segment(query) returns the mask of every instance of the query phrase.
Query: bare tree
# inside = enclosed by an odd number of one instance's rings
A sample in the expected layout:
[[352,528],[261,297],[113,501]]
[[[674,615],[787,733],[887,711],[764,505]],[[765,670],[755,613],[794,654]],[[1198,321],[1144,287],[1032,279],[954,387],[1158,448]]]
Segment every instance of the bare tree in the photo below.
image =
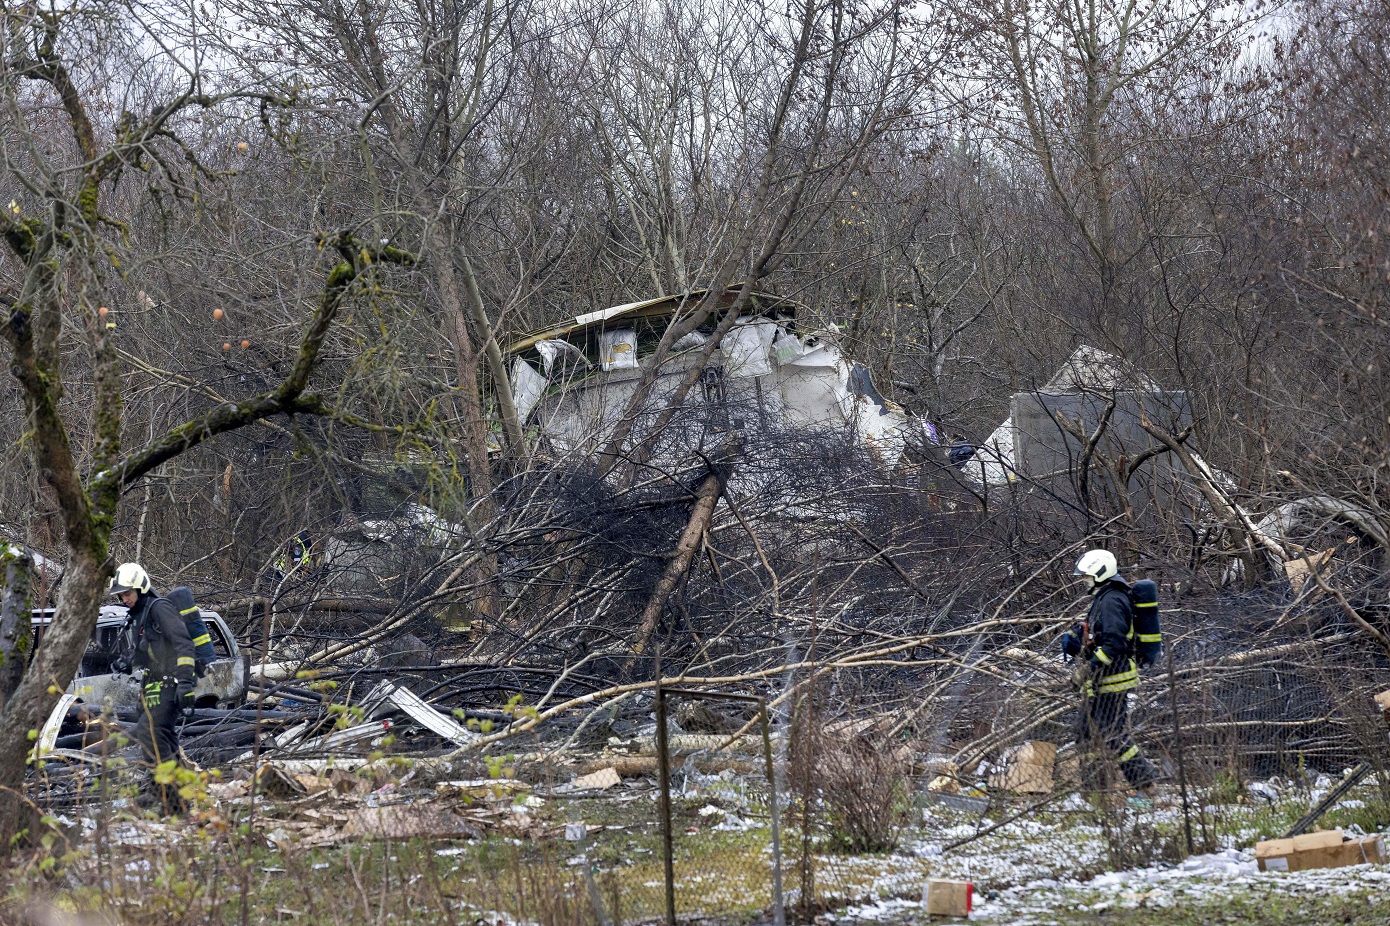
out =
[[[110,195],[130,170],[159,172],[193,151],[181,143],[174,126],[185,111],[251,102],[272,106],[275,100],[243,93],[205,94],[195,73],[141,114],[127,112],[113,125],[101,127],[93,119],[95,89],[83,84],[72,62],[82,44],[101,46],[115,39],[99,11],[80,17],[24,7],[4,10],[0,95],[10,126],[5,139],[9,179],[18,193],[0,218],[0,230],[12,258],[5,265],[4,332],[14,376],[23,392],[32,462],[53,495],[61,518],[66,561],[55,615],[0,713],[0,775],[7,837],[23,824],[21,788],[30,740],[70,680],[87,645],[111,570],[112,526],[124,492],[162,464],[223,433],[281,414],[333,415],[333,407],[309,385],[327,335],[364,277],[371,278],[382,263],[408,264],[414,259],[399,249],[361,241],[347,232],[322,237],[321,244],[336,257],[326,273],[318,303],[300,317],[298,344],[288,369],[273,387],[213,406],[178,426],[129,447],[124,443],[123,408],[127,387],[120,356],[122,304],[132,300],[122,283],[123,268],[138,255]],[[36,132],[49,124],[67,131],[66,140]],[[81,369],[81,379],[64,375]]]
[[965,73],[966,86],[980,89],[965,105],[998,129],[1000,138],[1026,154],[1055,203],[1084,243],[1098,284],[1087,320],[1092,332],[1104,336],[1110,349],[1124,353],[1128,345],[1142,345],[1147,333],[1143,305],[1127,304],[1122,292],[1122,274],[1147,247],[1141,224],[1133,220],[1126,167],[1152,140],[1180,130],[1170,114],[1208,91],[1207,85],[1228,75],[1238,52],[1235,42],[1251,18],[1224,0],[1177,5],[1157,0],[1076,3],[1048,0],[1040,4],[1004,0],[961,9],[970,24],[983,68]]

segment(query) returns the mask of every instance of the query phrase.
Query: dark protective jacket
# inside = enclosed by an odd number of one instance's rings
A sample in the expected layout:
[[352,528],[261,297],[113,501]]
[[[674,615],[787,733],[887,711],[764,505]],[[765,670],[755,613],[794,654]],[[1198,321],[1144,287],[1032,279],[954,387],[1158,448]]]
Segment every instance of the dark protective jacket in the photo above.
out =
[[1134,657],[1134,610],[1127,583],[1120,578],[1113,578],[1096,589],[1085,623],[1089,644],[1082,654],[1088,659],[1095,694],[1119,693],[1136,687],[1138,680],[1138,669]]
[[140,595],[134,607],[130,608],[128,629],[132,645],[134,667],[147,670],[147,681],[157,681],[162,678],[173,678],[181,685],[193,686],[195,673],[195,650],[186,625],[172,604],[167,600],[149,593]]

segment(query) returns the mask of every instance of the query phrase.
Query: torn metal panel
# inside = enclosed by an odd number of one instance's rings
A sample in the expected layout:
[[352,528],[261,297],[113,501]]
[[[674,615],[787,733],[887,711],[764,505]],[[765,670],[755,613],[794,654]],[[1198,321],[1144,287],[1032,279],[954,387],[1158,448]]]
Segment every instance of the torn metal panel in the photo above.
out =
[[541,359],[543,373],[546,379],[562,371],[557,367],[572,366],[586,372],[591,366],[580,349],[566,341],[557,339],[539,341],[534,346]]
[[40,758],[51,760],[58,760],[95,765],[105,765],[111,759],[98,753],[89,753],[82,750],[66,748],[54,748],[41,754]]
[[60,730],[69,710],[77,702],[77,697],[71,693],[65,693],[60,698],[39,732],[35,748],[35,756],[40,758],[53,753]]
[[389,681],[382,681],[372,691],[364,705],[364,711],[370,716],[377,716],[389,709],[399,710],[420,726],[458,745],[466,745],[476,740],[479,736],[435,709],[409,689]]
[[305,721],[291,727],[287,730],[270,739],[269,747],[277,749],[284,749],[294,744],[297,740],[302,739],[307,732],[313,725],[313,721]]
[[[510,355],[516,355],[536,347],[541,341],[561,339],[571,342],[593,340],[609,321],[621,319],[626,327],[655,322],[662,325],[674,315],[692,308],[709,295],[709,290],[696,290],[686,293],[668,295],[593,311],[525,335],[507,345],[505,352]],[[795,317],[802,306],[794,301],[766,293],[753,293],[743,310],[746,314]],[[741,289],[735,285],[720,295],[716,317],[730,309]]]
[[[369,742],[389,733],[394,726],[390,721],[380,720],[373,720],[310,739],[296,742],[292,740],[282,747],[289,754],[309,753],[332,753],[363,742]],[[237,761],[249,761],[255,753],[249,751],[241,755]],[[275,742],[279,745],[279,737]]]

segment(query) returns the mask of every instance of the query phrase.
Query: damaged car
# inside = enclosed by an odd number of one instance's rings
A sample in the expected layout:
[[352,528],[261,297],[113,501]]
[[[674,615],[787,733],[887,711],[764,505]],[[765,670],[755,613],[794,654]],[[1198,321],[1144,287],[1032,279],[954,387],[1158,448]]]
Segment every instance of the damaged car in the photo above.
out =
[[[68,703],[81,703],[91,708],[110,711],[118,715],[138,711],[141,698],[141,684],[134,675],[113,671],[118,658],[123,652],[127,609],[120,605],[107,605],[100,609],[96,625],[76,675],[67,690]],[[214,647],[215,657],[194,689],[198,708],[226,708],[239,706],[246,698],[251,656],[241,651],[231,630],[218,612],[199,609]],[[36,641],[53,620],[54,608],[34,610],[32,620]]]

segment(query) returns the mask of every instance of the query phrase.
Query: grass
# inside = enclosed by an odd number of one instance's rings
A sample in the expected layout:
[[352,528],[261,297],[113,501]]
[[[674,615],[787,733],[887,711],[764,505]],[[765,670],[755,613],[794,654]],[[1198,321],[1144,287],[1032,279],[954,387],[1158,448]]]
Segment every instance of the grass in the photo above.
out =
[[[57,847],[11,872],[0,922],[16,921],[18,911],[37,899],[67,910],[92,911],[129,926],[241,923],[244,884],[248,924],[293,923],[308,926],[379,926],[386,924],[536,923],[542,926],[592,926],[599,921],[593,897],[618,924],[659,919],[664,908],[664,878],[656,804],[646,793],[620,793],[597,799],[552,800],[533,812],[551,835],[569,821],[605,828],[577,845],[556,837],[520,838],[503,832],[467,842],[365,842],[329,848],[284,851],[238,831],[236,819],[187,828],[180,841],[161,840],[152,845],[111,845],[104,856],[87,849],[63,859]],[[1023,830],[995,833],[947,857],[911,854],[849,856],[830,853],[823,842],[815,846],[815,892],[821,909],[894,896],[916,898],[926,877],[969,877],[988,893],[1043,877],[1085,880],[1103,867],[1104,841],[1090,811],[1037,813]],[[1122,899],[1073,885],[1031,914],[1039,924],[1123,922],[1127,924],[1367,922],[1385,906],[1380,894],[1351,885],[1338,895],[1293,894],[1276,878],[1221,894],[1194,895],[1162,909],[1144,897]],[[770,903],[768,830],[715,830],[723,814],[699,814],[711,799],[749,819],[758,811],[745,794],[719,793],[674,802],[678,913],[735,925],[757,919]],[[1253,834],[1278,834],[1304,810],[1297,800],[1276,806],[1226,808],[1212,823],[1222,836],[1247,847]],[[1363,806],[1334,809],[1323,825],[1382,829],[1390,808],[1366,793]],[[928,824],[909,833],[910,840],[943,843],[977,821],[935,807]],[[797,897],[800,833],[784,831],[784,883],[789,904]],[[1171,831],[1182,825],[1170,819],[1158,825]],[[261,832],[273,830],[274,820],[261,820]],[[594,875],[591,889],[581,855]]]

